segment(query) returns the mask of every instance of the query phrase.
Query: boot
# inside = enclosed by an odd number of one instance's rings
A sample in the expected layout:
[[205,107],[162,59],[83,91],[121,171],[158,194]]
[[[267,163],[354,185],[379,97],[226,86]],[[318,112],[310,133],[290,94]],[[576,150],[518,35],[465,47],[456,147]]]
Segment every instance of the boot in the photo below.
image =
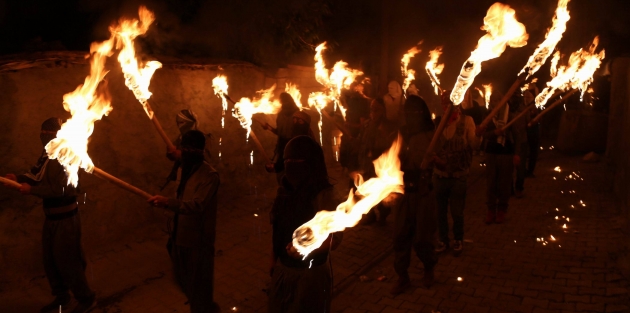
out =
[[60,306],[61,306],[63,310],[69,303],[71,299],[70,295],[68,294],[64,294],[66,295],[61,295],[56,297],[53,301],[40,309],[40,313],[53,312],[54,312],[58,311]]
[[487,215],[485,219],[485,224],[491,224],[495,222],[495,218],[496,218],[494,210],[488,210],[487,213]]
[[410,281],[409,277],[399,277],[398,281],[395,284],[390,291],[390,294],[395,295],[402,294],[410,285]]

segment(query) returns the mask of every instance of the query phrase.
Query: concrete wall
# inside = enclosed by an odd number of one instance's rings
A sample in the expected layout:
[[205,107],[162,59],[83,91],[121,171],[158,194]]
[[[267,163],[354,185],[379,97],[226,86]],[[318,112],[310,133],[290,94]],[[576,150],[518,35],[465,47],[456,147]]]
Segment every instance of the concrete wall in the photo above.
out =
[[611,98],[609,120],[608,136],[606,156],[608,160],[615,169],[614,186],[614,190],[624,211],[625,217],[630,217],[630,212],[629,208],[630,200],[630,57],[618,58],[613,61],[612,68]]
[[[277,83],[284,88],[284,82],[291,81],[300,85],[304,105],[310,91],[320,90],[311,68],[293,67],[277,70],[264,70],[247,63],[195,64],[167,63],[155,73],[150,89],[153,93],[150,102],[165,131],[175,140],[179,132],[175,123],[175,116],[180,109],[191,108],[199,115],[201,131],[213,134],[211,163],[220,171],[222,182],[220,193],[221,205],[228,206],[244,193],[262,192],[275,193],[276,184],[275,175],[265,173],[262,159],[252,143],[246,144],[244,130],[230,112],[226,112],[225,127],[221,127],[221,105],[211,86],[212,79],[220,72],[228,76],[230,96],[236,100]],[[40,122],[51,116],[69,118],[70,114],[63,110],[62,97],[82,83],[90,68],[85,61],[68,62],[58,61],[34,63],[23,69],[11,71],[0,64],[0,175],[25,172],[34,164],[42,151],[39,135]],[[113,111],[96,124],[89,146],[89,152],[96,166],[150,193],[157,193],[172,165],[165,157],[165,146],[138,102],[124,84],[122,73],[116,59],[109,59],[107,66],[110,70],[107,78],[112,99]],[[80,178],[82,196],[80,200],[85,245],[92,251],[103,249],[113,242],[147,236],[165,228],[165,219],[161,211],[149,207],[141,198],[84,172]],[[31,278],[43,274],[41,262],[41,229],[44,218],[40,200],[0,186],[0,287],[25,283]],[[257,133],[269,156],[273,156],[275,136],[254,124],[253,130]],[[275,116],[257,116],[259,120],[275,125]],[[326,141],[330,142],[331,126],[326,124]],[[318,119],[317,113],[311,112],[315,132]],[[250,166],[250,153],[254,149],[254,165]],[[328,145],[327,150],[330,157],[332,150]],[[173,192],[173,188],[161,194]]]

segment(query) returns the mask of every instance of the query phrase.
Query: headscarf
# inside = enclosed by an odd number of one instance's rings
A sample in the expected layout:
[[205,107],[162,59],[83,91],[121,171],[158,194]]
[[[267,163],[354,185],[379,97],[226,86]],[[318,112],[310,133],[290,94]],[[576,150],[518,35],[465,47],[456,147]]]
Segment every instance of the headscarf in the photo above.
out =
[[405,102],[404,109],[406,121],[406,125],[407,135],[413,135],[425,131],[429,131],[434,129],[434,124],[431,118],[431,114],[426,103],[421,97],[414,95],[410,95]]
[[[55,117],[51,117],[42,123],[41,128],[40,139],[44,147],[51,141],[56,137],[56,132],[60,130],[61,126],[63,123],[61,119]],[[33,183],[40,182],[43,177],[45,173],[46,168],[49,161],[48,155],[45,148],[42,153],[35,166],[32,167],[29,172],[25,173],[24,176],[28,179],[32,181]]]
[[291,116],[292,116],[295,111],[299,109],[291,95],[285,92],[280,93],[281,112],[279,113]]
[[[314,188],[314,192],[318,192],[330,186],[328,179],[327,171],[323,151],[319,144],[313,139],[307,136],[297,136],[289,141],[286,146],[284,151],[285,169],[285,176],[289,182],[293,187],[306,186],[310,188]],[[293,160],[303,160],[298,162]]]
[[182,192],[187,181],[202,163],[204,159],[205,135],[201,132],[197,130],[192,130],[183,134],[181,143],[182,153],[181,157],[182,175],[181,181],[178,190],[178,195]]
[[185,109],[180,111],[176,117],[176,122],[179,128],[181,135],[191,130],[196,130],[198,127],[197,120],[198,122],[197,116],[191,109]]

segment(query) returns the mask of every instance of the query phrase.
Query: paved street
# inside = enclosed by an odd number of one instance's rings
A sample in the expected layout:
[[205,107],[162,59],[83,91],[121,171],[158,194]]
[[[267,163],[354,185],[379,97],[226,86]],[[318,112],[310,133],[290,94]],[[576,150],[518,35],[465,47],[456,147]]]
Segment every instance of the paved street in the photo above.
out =
[[[511,199],[506,224],[485,226],[485,189],[484,168],[479,165],[480,157],[475,157],[475,164],[469,182],[467,205],[465,212],[465,241],[463,254],[457,258],[448,253],[441,255],[436,271],[436,284],[430,289],[421,288],[422,266],[414,255],[410,272],[414,285],[403,294],[393,297],[388,293],[396,278],[391,250],[392,215],[387,226],[359,226],[346,231],[343,244],[332,255],[335,290],[333,312],[630,312],[627,280],[623,278],[617,265],[617,258],[623,251],[622,221],[612,198],[611,184],[601,163],[582,163],[578,157],[566,157],[546,149],[541,155],[535,178],[526,180],[525,198]],[[215,266],[215,298],[225,312],[266,312],[266,285],[269,281],[270,226],[268,222],[268,212],[276,189],[257,187],[258,192],[223,202],[219,210]],[[97,294],[98,302],[92,312],[188,312],[185,296],[175,285],[165,247],[166,237],[159,229],[148,239],[122,242],[101,253],[86,251],[89,260],[88,277]],[[51,300],[45,276],[30,278],[29,287],[0,294],[0,312],[37,312],[41,306]],[[331,176],[339,178],[339,169],[331,169]],[[339,182],[339,195],[343,191]]]

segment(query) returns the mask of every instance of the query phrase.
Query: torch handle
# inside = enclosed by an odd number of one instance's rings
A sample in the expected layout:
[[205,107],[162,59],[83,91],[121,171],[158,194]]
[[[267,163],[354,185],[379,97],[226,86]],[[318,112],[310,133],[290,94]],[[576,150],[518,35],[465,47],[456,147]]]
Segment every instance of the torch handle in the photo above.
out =
[[561,99],[559,99],[552,104],[548,106],[547,107],[546,109],[541,112],[534,118],[529,122],[528,126],[530,127],[539,120],[544,114],[548,112],[555,107],[556,107],[566,101],[572,95],[578,91],[578,89],[574,89],[570,91],[566,93],[565,93]]
[[226,94],[224,94],[224,97],[234,105],[235,104],[237,103],[233,100],[232,100],[230,96]]
[[485,128],[492,119],[507,102],[510,98],[512,95],[521,84],[524,80],[523,76],[521,74],[516,80],[505,95],[503,97],[501,100],[486,117],[477,128]]
[[[530,111],[535,107],[536,107],[535,99],[534,98],[523,111],[516,116],[504,126],[500,131],[504,131],[513,124],[519,119],[526,115],[526,113]],[[560,94],[560,92],[557,92],[550,98],[554,98]]]
[[250,131],[250,136],[253,140],[259,151],[260,151],[264,158],[266,162],[266,164],[271,163],[271,160],[266,153],[263,147],[258,138],[253,130]]
[[162,138],[167,146],[168,146],[169,150],[175,150],[176,148],[171,141],[163,129],[160,123],[155,114],[151,108],[149,103],[147,100],[146,105],[146,106],[149,111],[153,113],[151,119],[155,127],[159,134]]
[[335,124],[335,125],[342,133],[344,135],[350,136],[350,134],[349,132],[344,125],[340,123],[336,120],[324,109],[321,110],[325,117]]
[[116,177],[115,177],[99,168],[95,167],[93,171],[94,175],[98,177],[108,181],[120,187],[147,199],[153,196],[152,195]]
[[421,169],[427,169],[429,165],[429,157],[433,152],[442,133],[450,116],[453,106],[453,104],[449,104],[449,105],[445,111],[435,132],[431,141],[424,157],[421,164]]
[[1,183],[10,185],[12,187],[16,188],[20,188],[21,186],[21,184],[15,181],[4,177],[0,177],[0,181]]

